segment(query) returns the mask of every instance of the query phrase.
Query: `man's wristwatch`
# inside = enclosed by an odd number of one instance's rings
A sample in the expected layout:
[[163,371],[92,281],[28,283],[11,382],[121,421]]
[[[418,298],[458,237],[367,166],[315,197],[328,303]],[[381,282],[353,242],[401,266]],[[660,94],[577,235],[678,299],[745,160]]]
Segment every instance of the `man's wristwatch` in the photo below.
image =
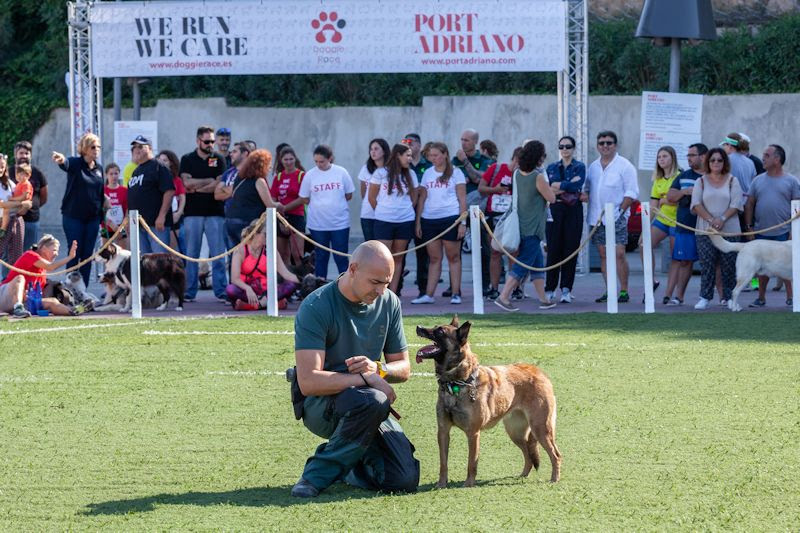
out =
[[377,369],[376,371],[381,378],[385,378],[388,374],[388,369],[387,365],[383,362],[381,361],[376,361]]

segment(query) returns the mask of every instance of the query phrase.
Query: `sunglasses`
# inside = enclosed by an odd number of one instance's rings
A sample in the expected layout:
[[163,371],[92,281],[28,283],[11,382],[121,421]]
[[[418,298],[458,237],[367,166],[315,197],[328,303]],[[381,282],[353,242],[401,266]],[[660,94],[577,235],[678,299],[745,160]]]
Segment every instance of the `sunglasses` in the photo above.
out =
[[615,142],[613,141],[598,141],[597,144],[599,146],[611,146],[615,144]]
[[559,144],[558,147],[559,150],[563,150],[567,149],[568,150],[574,148],[574,146],[572,145]]
[[212,140],[200,140],[201,143],[205,145],[210,145],[214,143],[215,142],[212,138]]
[[722,163],[724,160],[720,158],[712,158],[708,160],[710,161],[708,162],[713,163]]

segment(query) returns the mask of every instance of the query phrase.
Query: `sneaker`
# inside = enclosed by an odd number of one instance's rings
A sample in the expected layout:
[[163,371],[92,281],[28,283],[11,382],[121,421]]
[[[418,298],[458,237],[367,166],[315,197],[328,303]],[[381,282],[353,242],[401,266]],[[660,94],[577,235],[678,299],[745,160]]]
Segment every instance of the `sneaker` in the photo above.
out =
[[599,298],[595,299],[595,302],[598,303],[603,303],[607,302],[607,293],[603,293]]
[[764,307],[766,302],[760,298],[756,298],[749,306],[750,307],[756,308],[760,307]]
[[454,294],[451,298],[450,303],[453,304],[457,305],[462,303],[462,300],[460,294]]
[[431,304],[435,303],[435,299],[427,294],[423,294],[423,295],[411,301],[412,304]]
[[680,299],[676,297],[672,297],[666,304],[668,306],[678,306],[684,304],[683,300]]
[[546,291],[545,294],[547,301],[552,301],[554,298],[555,293],[552,291]]
[[500,294],[498,290],[494,288],[493,288],[487,293],[486,298],[490,300],[495,300],[499,297],[499,293]]
[[12,314],[13,318],[27,318],[31,317],[31,313],[25,309],[24,304],[16,304],[13,309]]
[[237,311],[251,311],[258,310],[259,306],[252,305],[247,302],[240,299],[237,299],[234,303],[233,308]]
[[793,306],[793,299],[791,298],[787,298],[785,302],[787,306]]
[[727,307],[728,305],[728,300],[726,299],[720,299],[719,304],[719,306],[723,307]]
[[70,315],[73,316],[78,316],[83,314],[86,312],[91,310],[92,309],[87,309],[85,305],[82,303],[75,305],[71,310],[70,308]]
[[519,309],[510,302],[505,302],[499,297],[494,300],[495,305],[506,311],[511,312],[515,312]]
[[196,300],[196,296],[192,296],[186,295],[184,297],[184,302],[195,302]]
[[572,303],[573,297],[570,290],[566,289],[561,291],[563,292],[562,293],[560,301],[562,303]]
[[523,289],[519,287],[513,291],[511,297],[512,300],[516,300],[518,301],[523,300],[526,296]]
[[556,307],[556,303],[555,300],[551,299],[550,300],[543,302],[540,303],[539,308],[540,309],[544,310],[549,309]]
[[660,285],[660,281],[655,281],[653,284],[653,292],[656,292]]
[[294,485],[291,491],[291,496],[295,497],[304,498],[313,498],[319,496],[319,490],[317,489],[307,481],[302,478]]
[[699,310],[704,310],[708,308],[709,306],[710,301],[707,299],[701,297],[696,304],[695,303],[694,309]]
[[759,286],[758,278],[752,278],[750,286],[751,286],[751,290],[758,290]]
[[229,299],[225,296],[215,296],[216,300],[221,303],[225,304],[229,304]]
[[665,305],[669,305],[670,301],[673,299],[667,296],[664,296],[662,300],[662,304]]
[[625,303],[629,302],[630,297],[627,291],[621,290],[618,297],[618,302],[621,303]]
[[452,295],[452,289],[453,288],[449,287],[444,291],[443,291],[441,295],[446,298],[451,297]]

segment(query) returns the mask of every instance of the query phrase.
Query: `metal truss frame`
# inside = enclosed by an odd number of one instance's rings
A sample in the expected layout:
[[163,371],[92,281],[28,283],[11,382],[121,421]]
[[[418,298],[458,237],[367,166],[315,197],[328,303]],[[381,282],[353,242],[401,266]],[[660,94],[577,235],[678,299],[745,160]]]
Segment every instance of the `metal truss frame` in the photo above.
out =
[[92,58],[91,41],[91,27],[89,16],[92,2],[85,0],[78,0],[67,3],[68,17],[69,63],[68,84],[69,90],[71,146],[71,154],[75,155],[78,141],[84,134],[90,132],[95,134],[102,139],[102,79],[93,77],[91,62]]

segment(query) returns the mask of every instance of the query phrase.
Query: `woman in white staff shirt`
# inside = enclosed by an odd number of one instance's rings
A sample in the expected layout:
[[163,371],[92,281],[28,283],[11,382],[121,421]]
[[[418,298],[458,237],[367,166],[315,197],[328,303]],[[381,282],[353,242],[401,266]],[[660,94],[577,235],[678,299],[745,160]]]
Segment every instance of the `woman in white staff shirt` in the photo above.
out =
[[[414,208],[417,197],[418,182],[415,173],[409,169],[413,158],[410,146],[403,144],[395,144],[392,150],[386,166],[375,171],[370,180],[368,200],[375,213],[374,238],[386,245],[395,254],[404,252],[413,236],[416,215]],[[389,288],[397,294],[403,268],[403,255],[394,255],[395,267],[394,272]]]
[[[354,190],[352,179],[346,169],[333,163],[333,151],[328,145],[320,145],[315,148],[313,155],[316,166],[307,172],[301,184],[299,195],[308,206],[307,213],[307,227],[313,240],[322,245],[344,253],[348,251],[350,223],[348,202],[352,197]],[[326,279],[330,252],[318,247],[315,252],[315,275]],[[334,253],[334,260],[340,273],[344,272],[348,265],[348,258]]]
[[[460,215],[466,212],[466,180],[461,170],[453,167],[447,146],[439,141],[429,145],[428,158],[434,166],[425,171],[422,177],[416,211],[416,236],[426,242],[451,226]],[[430,261],[426,294],[412,300],[412,304],[423,304],[434,303],[434,294],[442,269],[443,246],[448,262],[452,291],[451,304],[460,304],[461,265],[460,249],[466,228],[466,221],[462,221],[455,229],[450,230],[442,237],[428,244],[426,248],[429,255]]]
[[375,215],[375,211],[368,198],[368,190],[371,178],[375,172],[384,167],[388,159],[390,150],[388,143],[385,139],[379,138],[375,138],[369,142],[369,155],[366,162],[359,172],[358,177],[360,184],[360,190],[362,201],[361,205],[360,218],[361,226],[365,242],[366,241],[375,239],[374,231]]

